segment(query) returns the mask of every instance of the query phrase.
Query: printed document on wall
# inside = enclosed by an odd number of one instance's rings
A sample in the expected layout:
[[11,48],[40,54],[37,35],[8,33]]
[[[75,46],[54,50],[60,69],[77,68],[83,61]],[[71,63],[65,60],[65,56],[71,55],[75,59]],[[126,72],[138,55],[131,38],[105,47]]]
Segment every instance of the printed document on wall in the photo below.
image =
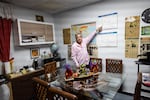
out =
[[96,21],[96,25],[97,27],[102,26],[103,28],[103,30],[111,29],[118,28],[118,13],[109,13],[111,14],[107,14],[99,16],[98,15],[98,20]]
[[138,38],[136,39],[137,38],[133,39],[126,39],[125,42],[125,57],[128,58],[137,58],[138,52],[139,43]]
[[109,32],[107,33],[100,33],[100,35],[97,35],[96,40],[98,42],[96,42],[99,47],[116,47],[117,45],[117,32]]

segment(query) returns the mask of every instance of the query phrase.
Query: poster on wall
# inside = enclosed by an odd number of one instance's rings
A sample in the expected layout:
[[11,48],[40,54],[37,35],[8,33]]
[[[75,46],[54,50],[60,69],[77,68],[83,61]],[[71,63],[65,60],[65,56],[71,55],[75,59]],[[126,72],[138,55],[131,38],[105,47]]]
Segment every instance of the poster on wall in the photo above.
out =
[[125,42],[125,57],[128,58],[137,58],[138,52],[139,41],[138,43],[139,39],[126,39]]
[[70,28],[65,28],[67,29],[63,29],[63,38],[64,44],[71,44],[71,37],[70,32]]
[[118,44],[118,39],[117,32],[101,32],[103,33],[99,33],[101,34],[97,36],[96,39],[97,42],[96,42],[99,48],[100,47],[116,47]]
[[98,58],[98,47],[99,46],[95,45],[90,44],[89,46],[88,44],[88,50],[87,48],[90,58]]
[[118,13],[116,12],[112,13],[111,13],[98,16],[98,18],[96,22],[96,26],[99,27],[97,26],[102,26],[103,28],[103,30],[111,29],[118,28]]
[[141,30],[141,35],[144,36],[150,36],[150,26],[143,26]]
[[126,17],[125,20],[125,39],[134,38],[139,38],[139,34],[140,24],[140,16],[128,16],[130,17]]
[[[83,38],[84,38],[90,34],[91,33],[95,31],[96,29],[96,22],[91,22],[87,23],[73,25],[71,27],[71,39],[73,44],[75,41],[75,34],[78,33],[82,33]],[[92,38],[94,39],[89,43],[92,44],[96,44],[96,38]]]
[[141,38],[140,39],[140,54],[142,54],[146,52],[150,52],[150,37],[143,37]]
[[[87,23],[73,25],[71,27],[71,34],[72,38],[70,39],[72,39],[72,43],[76,42],[75,41],[75,34],[78,33],[82,33],[82,37],[84,38],[88,36],[90,34],[96,30],[96,22],[91,22]],[[98,47],[96,45],[96,37],[98,36],[94,37],[93,39],[89,44],[87,48],[88,50],[88,54],[89,52],[90,57],[98,57]]]

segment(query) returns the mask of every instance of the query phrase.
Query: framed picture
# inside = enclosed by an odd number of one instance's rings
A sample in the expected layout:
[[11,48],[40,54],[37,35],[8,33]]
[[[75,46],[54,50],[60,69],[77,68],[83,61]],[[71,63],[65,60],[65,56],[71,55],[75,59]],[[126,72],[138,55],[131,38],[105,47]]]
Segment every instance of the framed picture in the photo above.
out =
[[64,44],[71,44],[71,39],[70,28],[65,28],[67,29],[63,29],[63,38]]
[[72,60],[71,55],[71,45],[68,45],[68,60]]
[[150,33],[150,26],[143,26],[142,29],[141,35],[145,36],[144,35],[146,36],[147,34],[149,37]]
[[34,15],[36,16],[36,21],[39,21],[44,22],[44,20],[43,16],[38,15]]
[[32,59],[37,58],[40,56],[40,49],[38,48],[30,48],[30,52],[31,56]]

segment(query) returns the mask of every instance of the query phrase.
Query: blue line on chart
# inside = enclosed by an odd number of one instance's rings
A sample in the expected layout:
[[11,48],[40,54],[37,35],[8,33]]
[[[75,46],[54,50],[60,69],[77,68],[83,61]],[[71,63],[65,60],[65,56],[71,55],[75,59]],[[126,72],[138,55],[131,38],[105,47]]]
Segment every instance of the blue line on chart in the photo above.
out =
[[103,17],[112,15],[119,14],[117,12],[113,12],[115,13],[106,14],[98,16],[99,17]]
[[117,32],[100,32],[97,34],[117,34]]

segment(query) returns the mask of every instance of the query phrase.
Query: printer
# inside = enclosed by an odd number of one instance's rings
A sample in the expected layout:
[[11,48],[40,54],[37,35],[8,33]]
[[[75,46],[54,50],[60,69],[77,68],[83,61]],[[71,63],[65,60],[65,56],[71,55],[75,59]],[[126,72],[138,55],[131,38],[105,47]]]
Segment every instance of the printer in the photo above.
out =
[[138,58],[139,56],[139,61],[142,62],[150,62],[150,51],[148,52],[144,52],[144,53],[137,56]]

